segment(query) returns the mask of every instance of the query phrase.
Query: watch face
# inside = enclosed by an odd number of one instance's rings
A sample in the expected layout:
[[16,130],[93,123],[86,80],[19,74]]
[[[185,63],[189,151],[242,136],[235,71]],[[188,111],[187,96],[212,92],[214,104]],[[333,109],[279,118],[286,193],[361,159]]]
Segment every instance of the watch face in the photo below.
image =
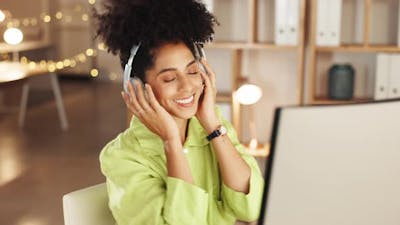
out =
[[227,130],[225,126],[221,126],[220,130],[221,134],[221,135],[225,135],[227,132]]

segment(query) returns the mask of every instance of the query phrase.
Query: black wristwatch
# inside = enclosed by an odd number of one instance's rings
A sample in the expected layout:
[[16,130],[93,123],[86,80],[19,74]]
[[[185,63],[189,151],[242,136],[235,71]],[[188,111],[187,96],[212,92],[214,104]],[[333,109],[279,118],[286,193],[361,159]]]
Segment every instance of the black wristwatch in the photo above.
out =
[[219,127],[207,136],[207,140],[210,141],[213,139],[222,135],[224,135],[228,132],[227,131],[226,127],[222,126],[219,126]]

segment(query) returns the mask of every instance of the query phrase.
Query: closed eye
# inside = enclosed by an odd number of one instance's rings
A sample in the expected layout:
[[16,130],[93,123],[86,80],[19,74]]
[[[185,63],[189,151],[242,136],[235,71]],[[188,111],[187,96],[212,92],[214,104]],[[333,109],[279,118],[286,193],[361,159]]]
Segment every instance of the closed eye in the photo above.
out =
[[199,73],[200,71],[199,66],[197,64],[193,64],[195,65],[191,66],[188,71],[187,74],[191,75],[195,75]]
[[174,81],[176,78],[175,76],[174,78],[170,79],[163,80],[165,81],[163,82],[168,82],[166,83]]

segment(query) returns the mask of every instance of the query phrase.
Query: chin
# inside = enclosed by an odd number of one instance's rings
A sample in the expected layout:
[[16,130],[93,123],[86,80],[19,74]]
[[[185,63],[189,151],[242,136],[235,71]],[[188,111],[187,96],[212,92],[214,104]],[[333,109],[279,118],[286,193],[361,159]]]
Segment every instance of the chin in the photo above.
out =
[[197,104],[195,108],[194,106],[193,109],[177,109],[173,111],[175,112],[171,113],[176,117],[182,119],[189,119],[196,115],[197,111]]
[[197,99],[190,105],[179,105],[175,103],[175,108],[174,106],[170,113],[176,117],[176,118],[185,119],[189,119],[196,115],[198,108],[198,99]]

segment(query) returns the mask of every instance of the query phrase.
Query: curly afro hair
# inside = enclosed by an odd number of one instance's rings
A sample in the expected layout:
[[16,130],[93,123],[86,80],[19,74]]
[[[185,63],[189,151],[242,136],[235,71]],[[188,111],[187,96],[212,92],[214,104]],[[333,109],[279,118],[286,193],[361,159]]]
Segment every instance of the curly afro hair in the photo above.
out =
[[121,65],[124,66],[129,58],[130,50],[133,45],[141,44],[133,63],[134,72],[136,76],[145,81],[145,72],[154,65],[154,60],[155,50],[162,45],[166,43],[173,43],[184,42],[193,52],[193,42],[199,42],[203,43],[212,41],[214,32],[214,25],[218,25],[216,18],[206,9],[205,5],[198,0],[105,0],[102,12],[94,11],[94,16],[97,21],[97,35],[103,40],[109,51],[114,54],[119,54]]

